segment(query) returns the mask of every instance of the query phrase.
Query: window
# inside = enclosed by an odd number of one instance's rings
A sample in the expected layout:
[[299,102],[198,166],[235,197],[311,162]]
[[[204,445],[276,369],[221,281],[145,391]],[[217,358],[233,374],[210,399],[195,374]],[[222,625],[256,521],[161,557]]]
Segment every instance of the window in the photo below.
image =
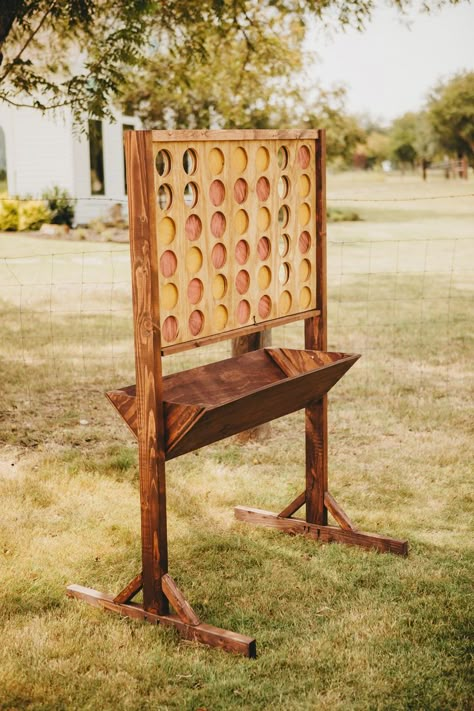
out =
[[89,120],[89,142],[90,164],[91,195],[105,195],[104,167],[103,148],[102,122],[98,120]]
[[[127,194],[127,185],[126,166],[125,151],[125,147],[123,150],[123,154],[124,176],[124,193]],[[136,126],[129,124],[123,124],[122,131],[122,138],[124,142],[124,132],[130,130],[134,130]]]
[[3,128],[0,127],[0,193],[6,192],[8,191],[7,176],[6,149],[5,134]]

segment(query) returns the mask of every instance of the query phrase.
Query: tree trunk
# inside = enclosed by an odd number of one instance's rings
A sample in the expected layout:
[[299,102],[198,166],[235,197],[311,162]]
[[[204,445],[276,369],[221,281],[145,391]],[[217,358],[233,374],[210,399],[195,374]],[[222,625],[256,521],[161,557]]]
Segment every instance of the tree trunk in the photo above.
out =
[[[271,333],[271,329],[267,329],[249,335],[236,338],[232,340],[232,356],[234,357],[272,345],[271,344],[272,340]],[[253,429],[240,433],[236,437],[237,441],[243,443],[252,440],[263,440],[269,437],[271,433],[271,426],[268,422]]]

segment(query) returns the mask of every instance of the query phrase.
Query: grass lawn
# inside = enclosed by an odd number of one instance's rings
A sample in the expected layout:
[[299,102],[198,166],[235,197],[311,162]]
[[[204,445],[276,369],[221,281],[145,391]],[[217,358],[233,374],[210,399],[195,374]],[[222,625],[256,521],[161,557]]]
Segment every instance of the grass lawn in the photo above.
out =
[[[0,574],[0,709],[106,709],[251,710],[466,709],[472,707],[472,587],[474,567],[472,513],[472,404],[474,240],[472,182],[434,180],[424,185],[417,177],[331,175],[328,193],[331,205],[358,210],[363,221],[329,225],[330,348],[364,356],[330,395],[330,489],[360,529],[408,539],[411,550],[407,559],[336,545],[323,545],[234,522],[232,508],[239,503],[278,511],[301,491],[304,474],[304,426],[301,412],[273,423],[271,439],[243,446],[231,439],[170,462],[167,472],[170,571],[203,621],[257,638],[258,659],[249,660],[180,640],[172,631],[119,618],[65,597],[65,586],[71,582],[117,593],[140,569],[138,473],[135,442],[103,397],[104,390],[134,382],[128,250],[124,245],[61,242],[11,235],[0,235],[0,275],[2,407],[0,414]],[[169,358],[168,371],[227,356],[226,345]],[[294,324],[274,332],[273,343],[302,346],[302,327]]]

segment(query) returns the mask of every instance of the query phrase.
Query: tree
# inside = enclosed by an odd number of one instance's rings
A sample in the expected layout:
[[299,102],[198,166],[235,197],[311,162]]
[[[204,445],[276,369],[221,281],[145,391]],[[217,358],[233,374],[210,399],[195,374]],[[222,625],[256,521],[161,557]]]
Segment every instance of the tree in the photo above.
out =
[[389,134],[391,155],[395,162],[403,166],[409,164],[413,169],[418,153],[416,148],[417,140],[417,135],[418,115],[412,112],[408,112],[393,121]]
[[[243,0],[202,0],[196,3],[185,0],[2,0],[0,19],[0,99],[14,105],[27,105],[43,110],[70,105],[78,118],[84,111],[99,118],[106,114],[114,98],[119,96],[125,68],[139,65],[142,60],[164,47],[172,54],[190,58],[210,50],[206,39],[208,31],[223,42],[230,28],[237,30],[244,39],[249,52],[255,51],[257,44],[247,41],[251,29],[254,36],[265,35],[265,29],[276,18],[283,22],[297,22],[304,25],[310,14],[322,20],[336,16],[340,24],[361,27],[373,9],[373,0]],[[394,6],[401,7],[411,0],[390,0]],[[449,0],[431,0],[438,5]]]
[[455,76],[446,83],[441,83],[433,90],[429,99],[427,108],[428,118],[441,148],[448,153],[455,153],[459,157],[466,156],[472,160],[474,156],[474,72],[464,72]]

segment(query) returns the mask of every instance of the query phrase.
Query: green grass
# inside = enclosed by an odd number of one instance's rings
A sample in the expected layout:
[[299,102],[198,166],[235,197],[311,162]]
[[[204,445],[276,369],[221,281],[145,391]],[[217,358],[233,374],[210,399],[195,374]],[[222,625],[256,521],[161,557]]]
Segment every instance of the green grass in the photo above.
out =
[[[289,709],[293,711],[373,709],[468,709],[473,699],[471,662],[473,549],[472,510],[472,262],[474,238],[469,198],[447,198],[447,194],[471,192],[469,183],[423,185],[411,179],[341,175],[330,181],[328,194],[350,208],[349,198],[445,195],[433,202],[357,203],[364,222],[331,224],[329,235],[330,348],[364,354],[330,396],[330,489],[361,529],[409,539],[410,553],[407,559],[335,545],[322,545],[235,523],[231,509],[238,503],[278,510],[301,491],[304,467],[303,419],[300,412],[272,424],[272,439],[243,446],[231,439],[172,461],[167,468],[170,570],[203,621],[257,637],[258,659],[250,661],[180,640],[172,631],[122,619],[64,597],[65,585],[72,582],[116,592],[140,570],[138,471],[135,442],[101,394],[108,388],[134,382],[127,252],[122,247],[54,242],[16,236],[0,237],[0,262],[2,407],[0,437],[4,445],[0,460],[0,709]],[[168,371],[225,356],[227,346],[169,359]],[[274,344],[302,345],[301,327],[288,325],[273,335]]]

